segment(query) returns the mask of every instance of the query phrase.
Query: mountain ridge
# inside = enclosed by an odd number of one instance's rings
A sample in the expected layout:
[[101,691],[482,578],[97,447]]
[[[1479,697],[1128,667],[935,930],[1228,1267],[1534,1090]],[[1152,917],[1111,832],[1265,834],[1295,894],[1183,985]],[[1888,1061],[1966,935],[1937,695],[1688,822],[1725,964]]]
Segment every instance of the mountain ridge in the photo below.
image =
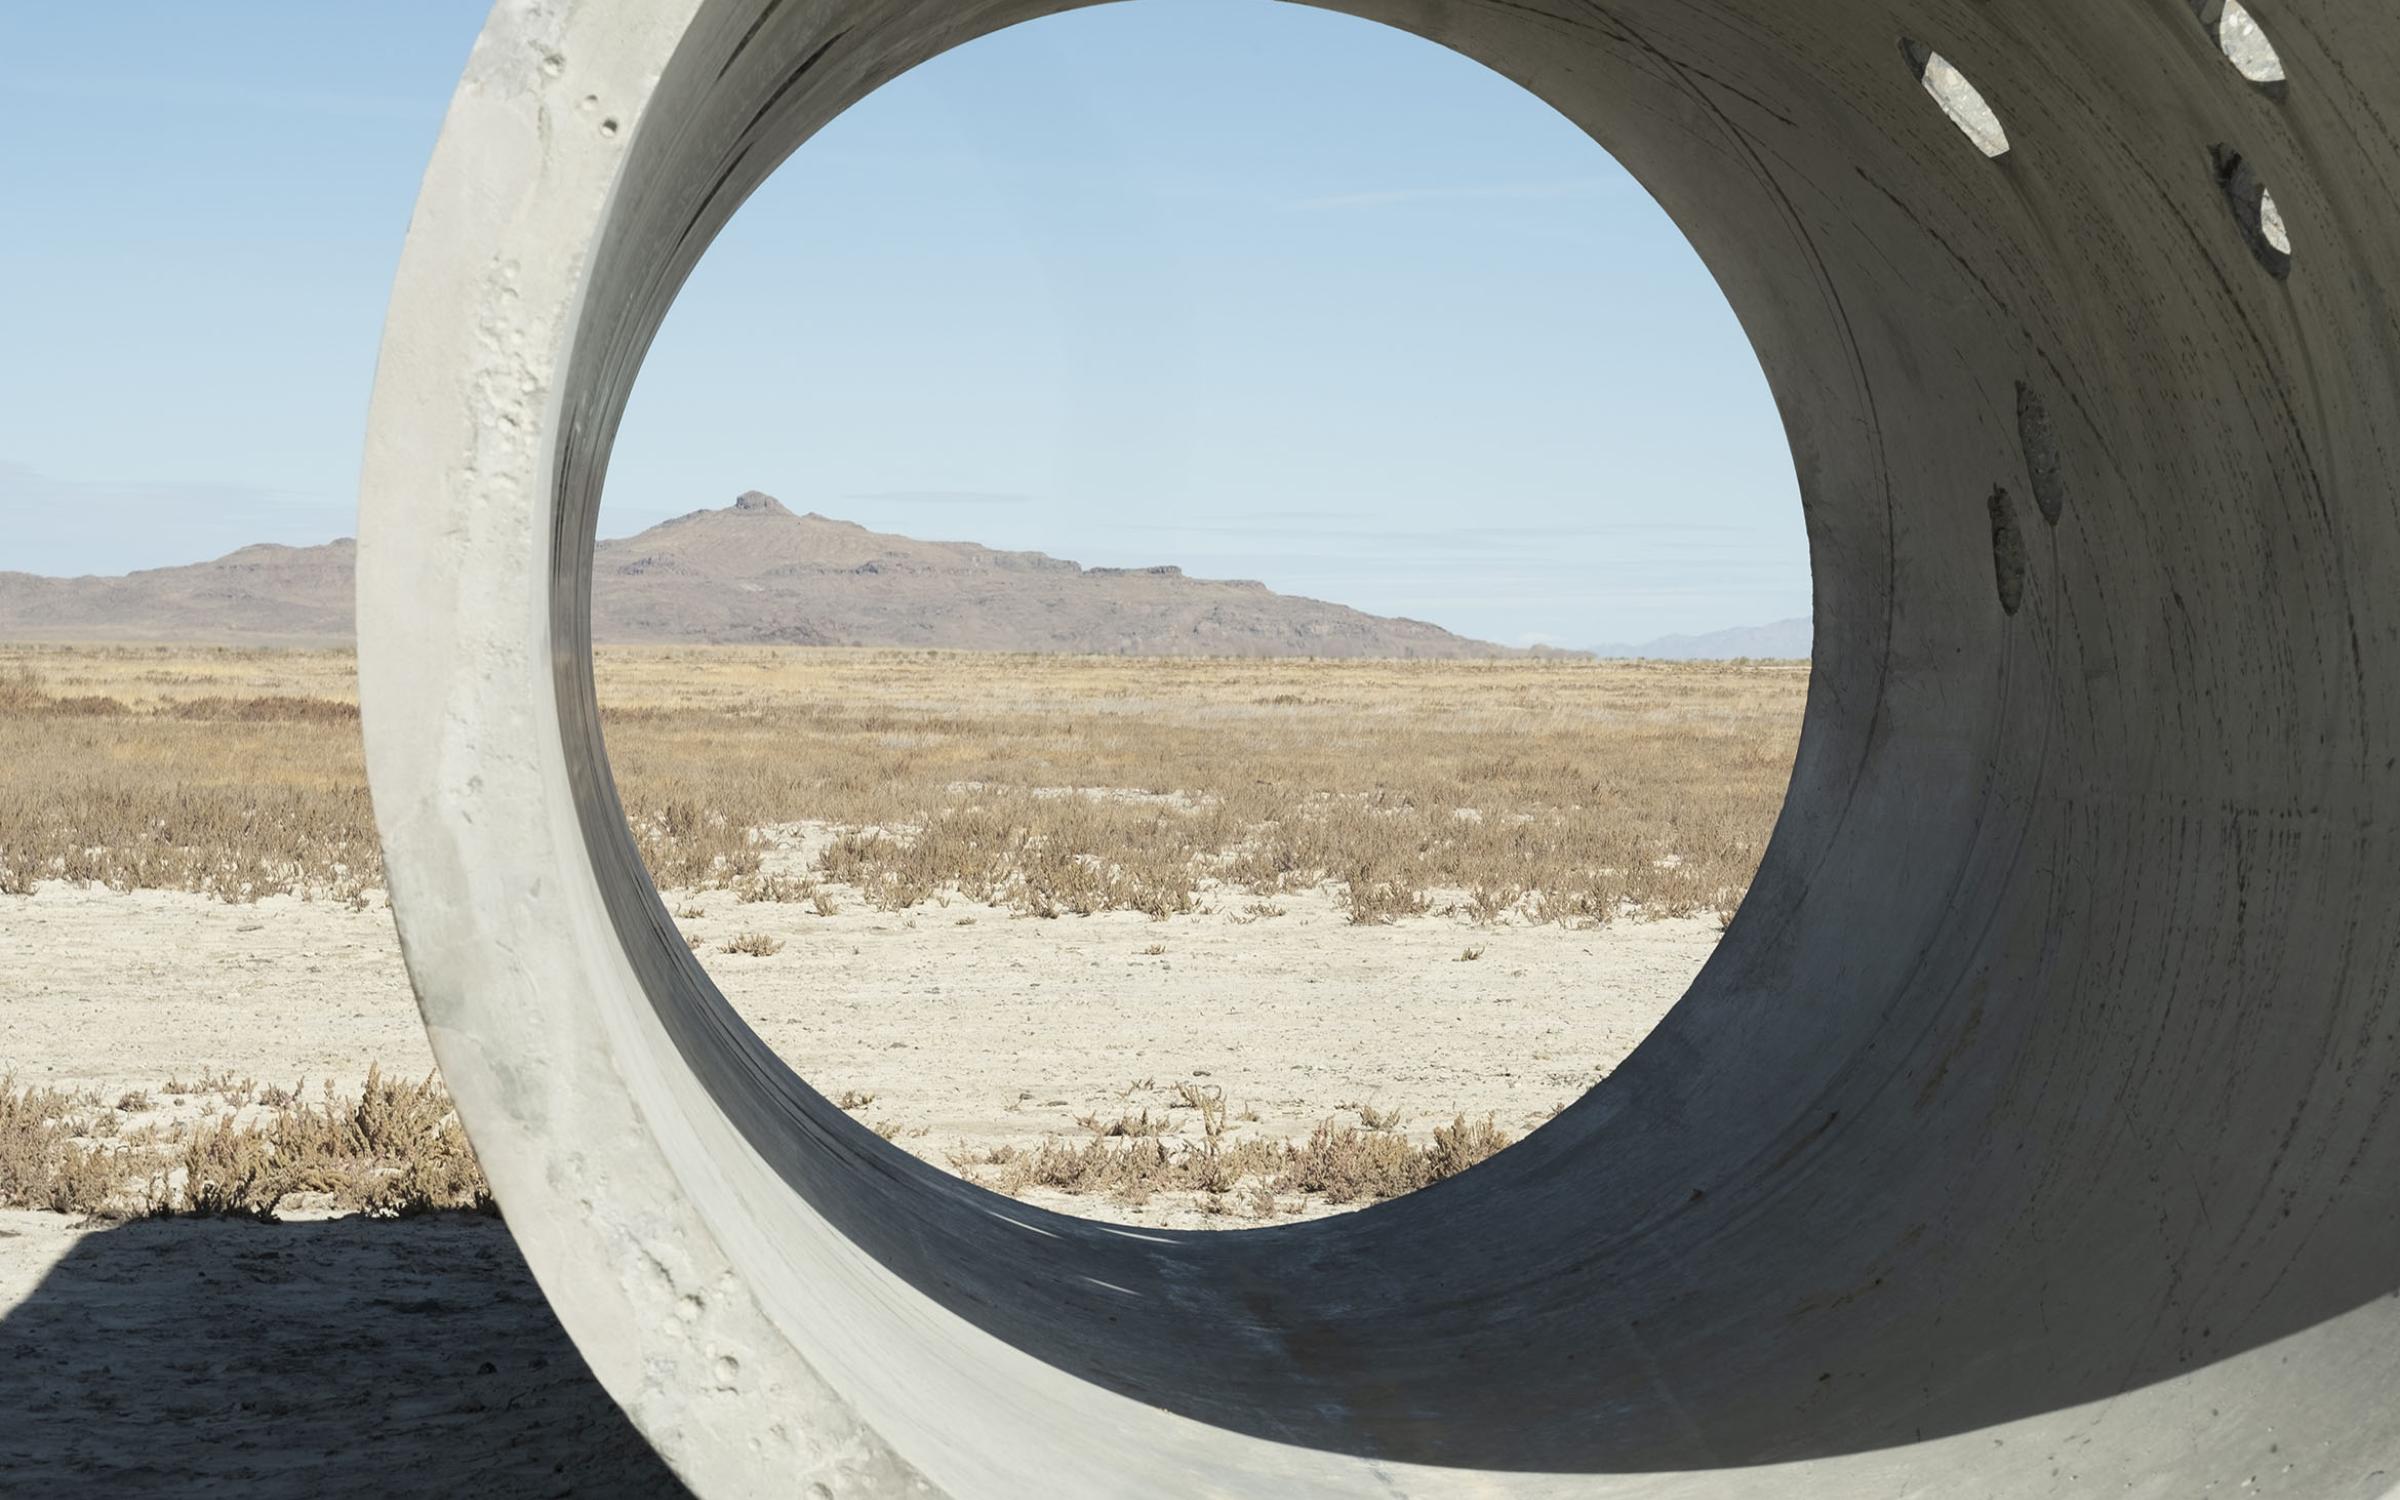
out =
[[1636,646],[1599,646],[1589,653],[1602,659],[1634,659],[1672,661],[1753,659],[1758,660],[1809,659],[1813,646],[1813,621],[1803,616],[1754,626],[1738,627],[1700,634],[1662,636]]
[[[755,489],[725,508],[696,510],[594,549],[594,638],[608,644],[774,644],[1140,655],[1300,656],[1469,659],[1537,654],[1460,636],[1424,621],[1373,615],[1331,602],[1277,593],[1255,580],[1192,579],[1180,567],[1092,568],[1049,555],[875,532],[855,522],[793,510]],[[356,542],[346,538],[311,547],[256,543],[204,562],[119,575],[64,578],[0,572],[0,639],[334,645],[351,640]]]

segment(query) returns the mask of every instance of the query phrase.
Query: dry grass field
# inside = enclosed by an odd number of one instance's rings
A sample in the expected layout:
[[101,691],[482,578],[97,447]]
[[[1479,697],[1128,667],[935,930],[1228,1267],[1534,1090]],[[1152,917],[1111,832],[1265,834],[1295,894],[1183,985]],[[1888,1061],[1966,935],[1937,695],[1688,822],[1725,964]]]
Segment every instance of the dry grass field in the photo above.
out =
[[[838,830],[812,872],[893,911],[955,893],[1039,916],[1129,909],[1164,917],[1207,899],[1256,899],[1330,883],[1360,923],[1456,904],[1479,920],[1602,922],[1620,915],[1729,911],[1740,899],[1780,804],[1807,674],[1798,664],[1376,663],[1001,657],[895,651],[605,650],[599,669],[613,767],[647,862],[661,886],[732,887],[769,900],[815,901],[812,881],[761,882],[763,831],[808,822]],[[239,901],[287,891],[351,900],[381,881],[357,738],[354,676],[344,654],[0,647],[0,891],[48,878],[197,891]]]
[[[1521,946],[1618,924],[1713,922],[1740,902],[1781,802],[1808,676],[1802,664],[1140,660],[868,651],[659,648],[602,651],[598,670],[611,757],[643,855],[703,957],[733,975],[830,961],[880,940],[903,962],[1007,979],[1089,946],[1076,933],[1157,932],[1126,949],[1128,974],[1159,973],[1195,951],[1228,973],[1290,932],[1292,952],[1325,951],[1330,932],[1380,930],[1485,987],[1573,968],[1570,954]],[[353,665],[346,653],[0,646],[0,911],[65,887],[191,894],[235,908],[380,910],[381,874],[358,744]],[[23,1084],[0,1089],[0,1205],[267,1214],[289,1198],[336,1210],[400,1213],[479,1202],[482,1185],[437,1089],[374,1079],[363,1094],[316,1102],[224,1078],[204,1116],[148,1123],[122,1099]],[[1213,1215],[1365,1202],[1423,1185],[1500,1149],[1527,1124],[1440,1107],[1404,1128],[1401,1099],[1314,1100],[1300,1083],[1260,1111],[1204,1077],[1120,1080],[1108,1091],[1028,1077],[1012,1097],[1056,1107],[1058,1126],[1026,1138],[970,1131],[910,1148],[1005,1191],[1140,1204],[1161,1191],[1187,1195]],[[902,1092],[869,1056],[812,1052],[808,1075],[889,1136],[932,1130],[873,1104]],[[1135,1004],[1115,981],[1082,1024],[1121,1026]],[[794,1007],[789,1027],[807,1048],[812,1019]],[[1588,1087],[1589,1064],[1543,1087]]]

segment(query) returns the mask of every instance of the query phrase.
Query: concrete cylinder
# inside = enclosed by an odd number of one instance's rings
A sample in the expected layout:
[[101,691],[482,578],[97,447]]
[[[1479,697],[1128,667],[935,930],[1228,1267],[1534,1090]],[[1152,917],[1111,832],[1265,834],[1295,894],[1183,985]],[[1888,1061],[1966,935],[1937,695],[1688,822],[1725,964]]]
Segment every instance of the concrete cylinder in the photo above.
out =
[[[1139,1232],[1042,1212],[947,1177],[873,1137],[763,1047],[689,954],[636,859],[609,776],[590,676],[590,558],[603,474],[632,380],[682,281],[745,196],[820,126],[898,71],[1061,0],[500,0],[476,49],[429,171],[396,287],[369,435],[360,527],[361,696],[399,933],[438,1057],[533,1270],[603,1382],[701,1495],[1738,1496],[2384,1494],[2400,1482],[2400,1004],[2400,722],[2400,14],[2367,0],[2254,0],[2229,56],[2224,5],[2149,0],[1344,0],[1338,8],[1436,40],[1513,78],[1593,134],[1655,194],[1705,258],[1750,334],[1782,409],[1802,483],[1817,587],[1817,666],[1790,800],[1749,901],[1692,991],[1621,1070],[1517,1148],[1429,1191],[1335,1220],[1221,1235]],[[1967,82],[2007,143],[1963,126],[1929,84]]]

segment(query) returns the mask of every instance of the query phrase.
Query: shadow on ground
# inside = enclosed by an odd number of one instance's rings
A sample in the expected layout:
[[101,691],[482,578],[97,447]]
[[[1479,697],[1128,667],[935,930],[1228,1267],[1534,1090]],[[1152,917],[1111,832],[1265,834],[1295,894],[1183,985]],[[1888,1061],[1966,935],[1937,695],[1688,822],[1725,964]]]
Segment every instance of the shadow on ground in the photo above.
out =
[[68,1246],[0,1324],[0,1492],[54,1496],[237,1494],[251,1500],[338,1495],[681,1497],[686,1493],[606,1396],[551,1313],[502,1224],[482,1218],[375,1224],[356,1220],[274,1225],[196,1221],[142,1222],[80,1235],[14,1217],[0,1232],[24,1270]]

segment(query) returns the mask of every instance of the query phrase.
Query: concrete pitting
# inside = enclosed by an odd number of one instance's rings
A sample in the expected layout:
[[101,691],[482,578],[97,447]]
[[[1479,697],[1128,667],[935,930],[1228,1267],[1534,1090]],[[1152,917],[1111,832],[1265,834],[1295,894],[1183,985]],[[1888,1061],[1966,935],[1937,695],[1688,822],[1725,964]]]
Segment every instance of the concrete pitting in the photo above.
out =
[[[606,458],[639,361],[683,279],[745,196],[821,125],[897,72],[1058,0],[502,0],[472,59],[428,177],[397,285],[368,446],[360,548],[362,706],[397,919],[435,1048],[535,1273],[598,1376],[700,1494],[1773,1496],[2385,1493],[2400,1474],[2400,923],[2400,494],[2399,15],[2364,0],[2260,0],[2282,80],[2252,83],[2190,1],[1348,0],[1338,8],[1421,33],[1511,76],[1595,135],[1658,196],[1720,279],[1776,389],[1799,468],[1818,583],[1816,680],[1790,802],[1748,905],[1688,997],[1619,1073],[1517,1149],[1432,1191],[1326,1223],[1224,1235],[1134,1234],[1005,1202],[918,1164],[846,1118],[756,1042],[676,936],[633,855],[608,775],[589,678],[589,557]],[[2009,126],[2008,155],[1990,160],[1927,102],[1894,37],[1955,60]],[[2235,212],[2213,146],[2231,140],[2290,228],[2281,271]],[[2014,614],[1994,595],[1994,492],[2009,495],[2023,588]]]

